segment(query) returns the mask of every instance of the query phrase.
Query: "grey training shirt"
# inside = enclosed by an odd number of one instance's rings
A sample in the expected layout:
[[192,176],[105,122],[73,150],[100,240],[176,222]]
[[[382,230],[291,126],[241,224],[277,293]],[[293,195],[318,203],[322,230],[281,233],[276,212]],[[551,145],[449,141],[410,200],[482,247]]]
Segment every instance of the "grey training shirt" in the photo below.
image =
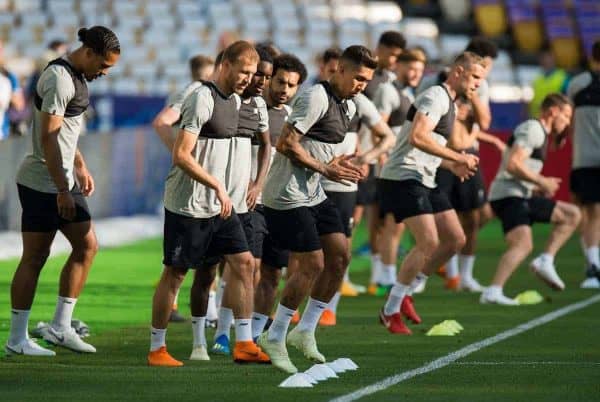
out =
[[[580,103],[578,98],[574,110],[575,122],[573,144],[573,169],[588,167],[600,167],[600,105],[584,100]],[[592,83],[592,75],[588,70],[576,76],[571,80],[566,94],[573,100],[585,90],[594,90],[589,88]],[[600,97],[597,93],[596,98]]]
[[[364,94],[360,93],[353,98],[356,108],[356,116],[353,118],[359,120],[363,124],[370,128],[378,124],[382,119],[375,106]],[[334,156],[349,155],[355,153],[358,141],[358,133],[354,131],[349,131],[346,135],[343,142],[338,144],[333,144]],[[358,187],[357,183],[351,183],[348,185],[330,180],[321,175],[321,183],[324,190],[328,192],[352,192],[357,191]],[[368,149],[362,149],[363,153]]]
[[[59,116],[64,116],[68,104],[75,96],[75,87],[72,77],[64,66],[56,65],[51,65],[43,71],[36,85],[36,91],[42,100],[41,111],[34,107],[34,113],[32,125],[32,150],[25,158],[21,165],[16,178],[17,183],[41,192],[52,193],[57,193],[58,190],[48,171],[41,141],[41,124],[42,112]],[[62,158],[62,168],[68,181],[69,189],[73,188],[75,181],[73,171],[78,138],[84,125],[84,116],[80,115],[71,117],[64,117],[58,136],[58,143]]]
[[[400,181],[407,180],[417,180],[425,186],[431,188],[436,188],[435,176],[437,169],[441,163],[442,159],[434,155],[425,152],[410,144],[409,137],[413,124],[409,113],[409,117],[403,125],[395,146],[392,151],[388,160],[383,167],[379,177],[384,179]],[[454,120],[454,104],[451,100],[447,91],[442,86],[436,85],[426,90],[417,97],[412,107],[429,118],[437,126],[431,134],[441,147],[447,144],[447,133],[436,132],[439,126],[443,125],[452,127]]]
[[539,173],[542,169],[547,135],[539,121],[535,119],[531,119],[522,123],[515,128],[513,136],[510,139],[507,147],[503,154],[501,164],[496,176],[491,185],[489,195],[491,201],[509,197],[531,198],[534,184],[511,175],[506,168],[511,148],[516,145],[526,150],[530,155],[525,162],[526,166],[535,173]]
[[[310,138],[312,128],[325,121],[330,115],[330,111],[340,106],[345,110],[345,122],[339,122],[327,121],[330,127],[336,126],[336,132],[329,133],[333,136],[344,136],[349,123],[356,112],[356,107],[352,99],[334,101],[322,83],[309,87],[295,98],[288,123],[293,125],[297,131],[304,135],[300,142],[301,146],[314,158],[324,163],[330,162],[334,155],[334,143],[328,143]],[[326,199],[325,193],[320,183],[320,174],[312,170],[297,165],[284,155],[277,152],[273,160],[263,192],[263,205],[275,209],[284,210],[306,206],[307,207],[318,205]]]
[[[202,85],[189,95],[183,103],[181,129],[198,136],[196,146],[193,151],[194,157],[199,164],[210,174],[227,187],[227,183],[231,181],[231,176],[236,173],[232,169],[230,156],[231,148],[231,139],[237,131],[237,123],[240,104],[240,97],[233,93],[228,97],[218,94],[213,97],[213,93],[207,85]],[[164,199],[165,208],[173,213],[196,218],[208,218],[218,215],[221,209],[221,205],[214,190],[195,180],[179,167],[173,166],[166,180]],[[207,133],[208,136],[201,135],[204,126],[209,126],[214,127],[228,127],[227,132],[215,133]]]
[[231,141],[231,150],[230,155],[233,174],[229,183],[227,183],[227,189],[232,201],[234,209],[238,214],[243,214],[248,212],[248,208],[246,200],[248,191],[248,186],[251,179],[252,167],[255,162],[253,158],[252,147],[252,138],[247,135],[256,136],[269,130],[267,107],[263,98],[257,96],[242,101],[240,109],[240,113],[238,129],[238,134]]

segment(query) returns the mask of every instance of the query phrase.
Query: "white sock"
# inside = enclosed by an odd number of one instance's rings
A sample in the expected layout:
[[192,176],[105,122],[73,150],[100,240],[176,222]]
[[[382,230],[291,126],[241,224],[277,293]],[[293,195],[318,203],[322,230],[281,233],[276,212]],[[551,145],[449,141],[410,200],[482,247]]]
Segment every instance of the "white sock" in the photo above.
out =
[[407,292],[407,295],[411,297],[415,290],[416,289],[424,282],[427,281],[428,277],[426,274],[422,273],[418,273],[414,280],[411,283]]
[[402,301],[404,297],[409,291],[409,286],[397,282],[392,288],[389,295],[384,308],[384,314],[389,316],[399,312]]
[[383,271],[380,277],[380,281],[379,282],[384,285],[393,285],[396,281],[396,265],[394,264],[386,264],[384,265],[383,266]]
[[235,328],[236,342],[252,341],[252,318],[235,318]]
[[341,297],[341,293],[340,292],[336,292],[332,299],[330,301],[327,307],[330,311],[331,310],[335,313],[337,313],[337,308]]
[[206,316],[207,320],[213,321],[217,319],[218,315],[216,303],[216,292],[210,290],[209,294],[207,310]]
[[172,308],[173,310],[177,310],[178,306],[178,299],[180,291],[180,288],[178,288],[175,294],[175,296],[173,302]]
[[226,286],[226,282],[222,279],[221,279],[218,286],[216,294],[216,298],[215,300],[217,309],[220,308],[222,301],[224,290]]
[[214,338],[215,340],[222,335],[226,335],[229,340],[230,337],[230,331],[231,323],[234,321],[233,312],[230,308],[220,307],[218,311],[218,320],[217,327]]
[[278,342],[284,342],[287,331],[292,318],[295,312],[295,310],[290,309],[280,304],[278,304],[276,311],[275,316],[271,325],[268,332],[268,340]]
[[473,280],[473,270],[475,259],[475,255],[464,255],[460,254],[458,257],[458,262],[460,274],[462,280]]
[[491,285],[487,287],[485,291],[489,294],[494,295],[502,295],[503,293],[503,289],[501,286],[495,285]]
[[193,316],[191,317],[193,336],[193,347],[202,346],[206,346],[205,327],[206,317],[197,317]]
[[589,265],[594,265],[598,268],[600,268],[600,247],[596,246],[592,246],[585,249],[585,255]]
[[30,310],[25,310],[11,309],[11,322],[10,333],[8,343],[10,345],[16,346],[17,345],[28,338],[28,323],[30,312]]
[[458,255],[454,254],[448,261],[446,265],[446,278],[449,279],[455,278],[459,273],[459,266]]
[[328,303],[314,299],[311,297],[309,297],[308,302],[298,325],[298,330],[302,332],[315,332],[317,326],[320,318],[323,312],[327,307]]
[[551,255],[547,253],[543,253],[541,254],[540,255],[540,259],[541,259],[543,263],[554,264],[554,256]]
[[379,254],[372,254],[371,257],[371,272],[370,283],[377,283],[381,274],[381,258]]
[[167,329],[157,329],[153,327],[151,327],[151,340],[150,351],[155,351],[159,349],[161,347],[166,346],[166,333]]
[[55,312],[54,318],[52,322],[52,326],[59,331],[63,331],[68,330],[71,326],[71,321],[73,312],[77,299],[73,298],[58,296],[58,299]]
[[252,317],[252,335],[253,339],[259,336],[264,330],[264,328],[267,322],[269,317],[266,315],[255,312],[253,312]]

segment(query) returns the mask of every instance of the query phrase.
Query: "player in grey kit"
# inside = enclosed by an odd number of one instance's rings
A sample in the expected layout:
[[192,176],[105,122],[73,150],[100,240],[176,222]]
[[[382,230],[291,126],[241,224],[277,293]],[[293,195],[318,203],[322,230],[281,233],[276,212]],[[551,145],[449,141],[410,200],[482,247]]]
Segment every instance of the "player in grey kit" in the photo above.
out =
[[[257,70],[248,86],[242,95],[237,135],[233,138],[231,144],[230,157],[234,163],[232,167],[234,173],[226,186],[233,203],[234,209],[241,220],[249,247],[254,259],[253,268],[256,286],[262,251],[255,245],[255,229],[253,223],[252,211],[255,207],[257,198],[262,190],[271,159],[271,149],[267,106],[262,96],[264,89],[268,86],[273,70],[273,60],[270,54],[264,48],[256,47],[259,57]],[[229,333],[233,317],[233,311],[227,307],[221,306],[218,312],[218,319],[212,352],[226,355],[230,354],[229,339]],[[230,276],[230,268],[225,265],[220,286],[226,286]],[[256,175],[252,177],[252,166],[256,167]],[[253,152],[253,144],[256,144],[256,153]]]
[[[253,290],[252,275],[253,262],[240,220],[234,210],[226,185],[234,173],[230,157],[231,139],[237,133],[240,102],[238,94],[242,94],[257,69],[258,56],[253,46],[243,41],[238,41],[227,48],[223,56],[223,61],[216,81],[206,83],[187,98],[183,106],[181,129],[175,141],[173,152],[173,166],[166,180],[165,197],[164,271],[154,294],[150,352],[148,356],[148,365],[174,367],[184,365],[169,355],[166,349],[166,331],[171,304],[188,268],[203,266],[206,259],[224,255],[232,270],[231,278],[223,296],[223,305],[232,309],[236,317],[235,327],[236,343],[233,353],[234,361],[265,363],[270,361],[251,340],[251,319]],[[194,333],[194,344],[205,346],[205,340],[201,339],[204,329],[203,323],[197,322],[200,337],[198,344]]]
[[492,208],[502,223],[507,249],[500,259],[491,285],[483,291],[479,301],[484,304],[491,303],[505,305],[518,305],[517,301],[504,296],[502,288],[510,276],[532,250],[533,246],[531,227],[534,222],[553,223],[553,228],[543,252],[530,263],[532,271],[541,279],[557,290],[563,290],[565,285],[556,272],[554,264],[554,257],[576,228],[582,215],[574,204],[551,200],[560,185],[560,179],[541,175],[549,140],[555,140],[564,134],[571,121],[572,115],[572,106],[568,98],[561,94],[550,94],[542,102],[539,119],[529,119],[516,127],[503,154],[501,166],[491,186],[489,195]]
[[[277,289],[281,276],[281,268],[288,266],[289,252],[276,246],[270,237],[264,215],[264,207],[262,203],[262,196],[258,196],[256,209],[252,213],[255,232],[255,247],[262,250],[260,269],[260,280],[255,289],[253,320],[253,338],[257,338],[262,333],[269,318],[275,300]],[[307,78],[307,70],[303,63],[296,57],[290,54],[282,54],[274,59],[273,75],[264,96],[268,106],[269,122],[272,146],[274,147],[291,113],[291,109],[287,104],[295,95],[297,90]],[[271,154],[273,158],[276,151],[273,147]],[[257,169],[253,167],[253,177]]]
[[83,342],[71,327],[72,314],[78,297],[84,285],[98,246],[86,199],[94,190],[94,181],[77,146],[77,141],[84,124],[83,115],[89,104],[87,83],[106,74],[120,57],[120,44],[115,34],[107,28],[100,26],[89,28],[81,28],[77,34],[83,45],[71,53],[49,63],[37,82],[32,133],[33,148],[21,165],[16,178],[22,209],[22,223],[23,253],[11,285],[11,302],[12,308],[10,334],[5,350],[9,354],[19,354],[41,356],[55,356],[54,352],[38,345],[28,337],[27,326],[39,275],[50,252],[50,248],[57,231],[61,231],[70,243],[73,249],[61,273],[58,301],[53,321],[42,332],[46,341],[80,352],[93,353],[97,350],[91,345]]
[[[422,77],[426,62],[426,55],[419,49],[409,49],[402,52],[397,60],[395,73],[397,77],[394,81],[386,83],[380,85],[375,95],[374,102],[383,118],[397,135],[400,131],[406,119],[407,114],[414,100],[414,91]],[[382,219],[379,237],[381,261],[381,273],[372,272],[371,285],[378,284],[377,293],[385,293],[396,281],[396,268],[398,247],[404,231],[404,224],[395,222],[394,218],[388,215],[387,219]],[[403,311],[411,310],[407,303],[411,303],[412,297],[404,298]],[[420,322],[418,316],[409,313],[415,322]]]
[[568,96],[573,100],[575,108],[574,119],[573,156],[573,163],[570,181],[571,191],[580,207],[583,215],[581,226],[581,236],[587,262],[586,279],[581,283],[581,288],[600,288],[600,254],[599,250],[600,242],[600,179],[600,41],[596,41],[592,48],[589,70],[577,75],[571,80],[567,92]]
[[458,177],[468,177],[477,166],[478,158],[473,155],[456,153],[445,146],[454,124],[455,116],[454,98],[477,89],[484,72],[483,58],[467,51],[456,58],[446,81],[430,88],[419,95],[409,110],[395,147],[383,168],[377,184],[380,191],[380,207],[382,216],[393,215],[396,222],[403,222],[414,237],[415,244],[402,263],[396,284],[392,287],[386,303],[380,313],[380,322],[393,334],[411,334],[402,321],[400,307],[405,296],[415,289],[425,277],[433,272],[453,254],[464,245],[465,237],[456,214],[445,195],[436,188],[435,179],[436,170],[441,165],[451,169]]
[[372,76],[376,61],[369,50],[362,46],[351,46],[344,51],[338,69],[330,81],[317,84],[306,90],[295,100],[292,113],[277,143],[277,150],[263,193],[266,218],[270,234],[280,247],[291,251],[288,266],[298,266],[288,279],[269,331],[259,336],[258,343],[270,355],[273,365],[291,374],[298,371],[288,357],[285,339],[290,321],[299,304],[310,293],[310,297],[300,323],[288,336],[288,342],[302,351],[311,361],[324,362],[325,358],[317,349],[314,332],[321,314],[338,289],[348,262],[347,242],[337,208],[326,196],[320,184],[321,174],[335,181],[357,182],[362,176],[361,169],[350,162],[351,156],[333,157],[333,145],[343,141],[350,122],[356,111],[356,106],[351,98],[362,91]]
[[[202,81],[210,79],[214,69],[214,60],[202,55],[193,56],[189,61],[190,73],[192,81],[183,89],[171,95],[167,101],[167,105],[158,113],[152,123],[153,128],[171,155],[174,142],[178,132],[177,122],[181,120],[181,109],[186,98],[198,88],[202,85]],[[178,301],[179,291],[177,291],[169,320],[172,322],[184,322],[185,318],[178,312]]]

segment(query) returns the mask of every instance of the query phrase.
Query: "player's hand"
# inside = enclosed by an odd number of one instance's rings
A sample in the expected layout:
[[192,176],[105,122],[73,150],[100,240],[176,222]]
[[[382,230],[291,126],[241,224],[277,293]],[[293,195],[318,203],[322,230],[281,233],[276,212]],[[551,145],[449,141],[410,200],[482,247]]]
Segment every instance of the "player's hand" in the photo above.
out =
[[74,198],[70,192],[62,192],[57,194],[57,204],[59,216],[66,220],[70,221],[74,219],[76,214],[76,210]]
[[75,167],[75,173],[77,181],[84,196],[91,196],[95,189],[95,185],[93,177],[85,166]]
[[496,141],[494,141],[493,145],[502,153],[504,152],[507,146],[506,145],[503,141],[497,138]]
[[257,201],[258,195],[259,195],[261,190],[256,181],[251,181],[249,185],[247,195],[246,202],[249,209],[250,210],[254,210]]
[[356,156],[352,155],[344,155],[342,156],[334,157],[325,167],[323,174],[326,177],[331,180],[345,184],[344,182],[358,182],[363,176],[360,166],[353,164],[351,160]]
[[469,169],[468,166],[464,163],[453,162],[450,166],[450,171],[462,181],[466,180],[471,177],[475,174],[476,170]]
[[229,218],[231,216],[233,208],[232,202],[226,190],[221,186],[216,192],[218,200],[221,204],[221,209],[220,216],[225,219]]
[[553,197],[559,189],[562,179],[555,177],[543,177],[538,184],[543,193],[549,197]]
[[476,171],[479,164],[479,158],[475,155],[462,152],[460,157],[458,161],[455,162],[459,164],[464,164],[470,170]]

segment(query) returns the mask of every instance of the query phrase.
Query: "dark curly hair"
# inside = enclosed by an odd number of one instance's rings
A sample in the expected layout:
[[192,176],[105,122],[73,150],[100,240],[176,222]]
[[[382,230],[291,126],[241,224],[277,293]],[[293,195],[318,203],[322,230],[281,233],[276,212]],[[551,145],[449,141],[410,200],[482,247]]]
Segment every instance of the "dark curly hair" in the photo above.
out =
[[108,53],[115,53],[120,54],[120,44],[118,39],[114,32],[103,26],[94,26],[90,28],[80,28],[78,32],[78,37],[83,45],[93,50],[96,54],[105,56]]
[[298,73],[300,77],[298,84],[302,84],[306,79],[308,74],[305,66],[300,59],[293,55],[288,53],[285,53],[278,56],[274,59],[273,68],[273,77],[279,69],[285,70],[285,71]]

